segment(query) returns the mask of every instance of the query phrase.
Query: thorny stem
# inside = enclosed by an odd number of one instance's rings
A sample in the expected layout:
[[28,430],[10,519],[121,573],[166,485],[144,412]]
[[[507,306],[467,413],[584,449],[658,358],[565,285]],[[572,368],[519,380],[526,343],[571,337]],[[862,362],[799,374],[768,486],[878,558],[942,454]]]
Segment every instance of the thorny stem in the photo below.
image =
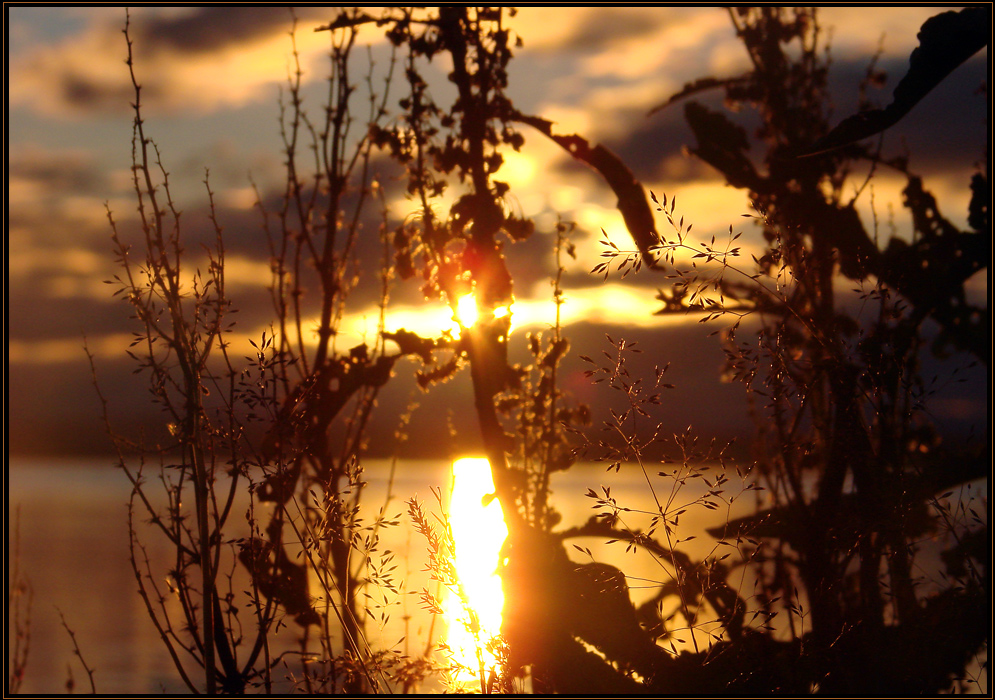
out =
[[[14,638],[9,659],[8,689],[12,693],[17,693],[24,679],[27,662],[29,656],[31,636],[31,612],[33,600],[33,590],[28,579],[21,572],[20,539],[20,503],[15,509],[13,540],[13,551],[9,561],[12,568],[8,582],[8,600],[7,607],[8,617],[12,614]],[[22,597],[26,597],[26,603],[22,609]],[[8,645],[11,638],[8,634]]]
[[[686,573],[681,565],[677,562],[669,526],[665,526],[664,530],[667,541],[668,550],[674,570],[674,574],[678,581],[678,591],[681,601],[685,617],[691,630],[692,641],[696,654],[699,650],[693,628],[695,623],[690,611],[690,606],[686,597],[685,582]],[[635,443],[635,437],[638,433],[634,424],[631,435],[627,435],[625,430],[615,421],[612,426],[632,450],[632,454],[636,459],[657,508],[657,512],[666,520],[666,512],[661,503],[642,459],[641,451]],[[625,391],[631,406],[634,410],[636,404],[630,391]],[[637,418],[636,411],[632,410],[633,422]]]
[[[168,256],[164,253],[154,260],[152,251],[164,251],[163,228],[164,212],[158,204],[152,179],[148,150],[149,140],[145,137],[140,107],[141,88],[134,70],[133,46],[129,31],[130,12],[127,16],[124,32],[128,50],[127,63],[136,97],[134,105],[136,139],[140,148],[141,158],[134,164],[136,191],[150,257],[150,272],[155,276],[153,281],[163,287],[176,336],[173,343],[185,382],[186,416],[184,431],[190,440],[185,448],[194,468],[195,502],[203,603],[202,609],[202,633],[207,694],[216,693],[216,677],[214,653],[215,626],[214,613],[214,582],[208,525],[208,476],[202,454],[196,447],[200,442],[200,373],[190,362],[195,356],[182,337],[187,328],[180,307],[179,272],[171,269]],[[154,224],[150,224],[145,214],[142,189],[138,182],[139,173],[144,177],[145,191],[153,210]],[[165,271],[165,282],[159,274],[160,265]]]
[[74,650],[74,654],[79,660],[88,676],[90,687],[90,692],[95,695],[96,693],[93,671],[86,662],[81,652],[74,632],[69,626],[62,611],[56,605],[56,610],[58,613],[63,627],[71,638]]

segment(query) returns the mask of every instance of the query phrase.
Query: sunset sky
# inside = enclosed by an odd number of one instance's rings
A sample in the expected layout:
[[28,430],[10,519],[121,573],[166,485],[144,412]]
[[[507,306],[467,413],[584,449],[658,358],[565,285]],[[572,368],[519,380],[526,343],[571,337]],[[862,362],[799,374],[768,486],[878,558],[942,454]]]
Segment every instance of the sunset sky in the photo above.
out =
[[[121,7],[8,7],[8,421],[10,453],[70,453],[107,450],[83,345],[84,333],[97,357],[100,378],[118,414],[138,423],[155,418],[124,354],[132,331],[126,308],[103,282],[115,273],[104,202],[124,221],[134,214],[130,174],[132,112]],[[713,7],[523,8],[511,23],[525,44],[511,61],[508,95],[521,111],[551,119],[560,133],[576,132],[615,151],[650,191],[679,197],[679,208],[702,236],[723,234],[731,224],[752,240],[745,192],[724,186],[717,173],[682,152],[693,141],[679,106],[647,117],[649,111],[696,77],[738,75],[749,65],[725,11]],[[248,178],[269,194],[283,184],[277,98],[288,71],[290,15],[285,7],[136,7],[130,16],[148,131],[160,147],[180,207],[193,228],[204,225],[204,170],[209,167],[230,247],[228,276],[244,338],[257,337],[270,321],[268,255]],[[543,329],[553,321],[549,279],[554,270],[551,241],[557,215],[576,224],[577,261],[568,266],[563,320],[578,352],[592,354],[603,348],[603,332],[640,339],[656,364],[672,363],[678,397],[663,415],[677,424],[734,434],[744,428],[741,388],[717,384],[722,352],[695,318],[654,318],[656,289],[663,282],[649,274],[607,281],[587,273],[598,261],[600,229],[622,247],[630,246],[612,191],[543,136],[523,128],[525,147],[509,156],[499,178],[509,182],[523,214],[536,220],[537,238],[509,257],[516,284],[516,329]],[[951,75],[884,139],[886,153],[906,151],[954,225],[966,226],[969,174],[985,153],[989,98],[977,90],[986,81],[988,54],[983,51]],[[882,106],[904,72],[921,23],[938,11],[927,7],[834,7],[821,12],[831,33],[836,121],[852,113],[866,63],[879,48],[889,82],[875,97]],[[331,10],[300,8],[297,40],[312,108],[318,110],[327,74],[327,34],[312,31],[332,18]],[[386,325],[429,333],[446,325],[448,309],[427,307],[401,288]],[[892,215],[899,236],[911,228],[900,198],[903,180],[884,171],[874,179],[873,202],[882,221]],[[945,414],[966,424],[987,414],[984,386],[976,385],[940,397]],[[356,341],[377,311],[371,300],[349,317]],[[577,371],[567,377],[566,387],[583,400],[598,401]],[[398,221],[415,208],[395,186],[391,207]],[[442,398],[468,401],[463,380],[444,387]],[[371,33],[373,58],[384,66],[389,52],[384,41]],[[385,404],[395,413],[411,399],[410,384]],[[988,296],[987,271],[971,282],[976,299]],[[441,96],[448,88],[438,69],[431,85]],[[871,197],[865,195],[858,205],[869,222]]]

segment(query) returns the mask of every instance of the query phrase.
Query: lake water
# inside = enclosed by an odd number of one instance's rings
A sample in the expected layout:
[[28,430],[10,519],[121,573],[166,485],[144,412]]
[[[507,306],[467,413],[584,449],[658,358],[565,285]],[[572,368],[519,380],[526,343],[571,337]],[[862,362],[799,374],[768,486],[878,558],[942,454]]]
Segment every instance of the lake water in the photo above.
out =
[[[86,663],[93,669],[98,693],[182,693],[185,688],[149,619],[129,564],[126,508],[131,488],[124,474],[105,461],[13,460],[8,467],[9,509],[8,546],[12,546],[15,512],[20,511],[20,567],[33,589],[30,650],[23,693],[63,693],[71,670],[78,693],[89,688],[85,672],[74,656],[72,642],[60,619],[59,610],[74,633]],[[409,579],[409,588],[417,591],[424,583],[425,543],[410,529],[404,500],[416,495],[429,511],[437,509],[431,487],[447,488],[450,470],[447,462],[402,462],[396,472],[392,497],[386,509],[389,515],[403,514],[401,527],[385,530],[383,546],[401,555],[399,574]],[[587,489],[609,485],[619,503],[635,507],[650,505],[641,472],[614,474],[597,465],[579,465],[554,480],[554,502],[564,516],[564,523],[580,525],[592,514],[593,500],[584,496]],[[381,637],[389,645],[406,633],[412,641],[425,638],[430,620],[411,595],[403,600]],[[388,463],[374,462],[367,467],[368,491],[364,500],[375,508],[385,503]],[[628,571],[638,574],[631,582],[634,598],[638,600],[643,577],[659,579],[662,572],[624,556]],[[601,542],[578,540],[600,560],[612,560],[623,553],[619,546],[605,547]],[[146,538],[151,560],[166,560],[168,553],[161,539]],[[400,620],[408,615],[407,628]],[[579,561],[586,558],[572,551]]]
[[[72,641],[59,620],[59,609],[75,634],[85,660],[94,671],[98,693],[138,694],[186,691],[149,618],[129,564],[126,506],[131,488],[124,474],[105,461],[11,460],[8,473],[9,547],[12,543],[15,508],[20,510],[20,566],[34,590],[30,653],[23,693],[64,693],[70,667],[79,693],[90,688],[84,670],[74,657]],[[397,577],[408,579],[408,587],[416,593],[426,582],[424,540],[410,528],[404,500],[416,495],[428,511],[437,511],[431,487],[447,488],[450,467],[449,463],[421,461],[399,463],[386,512],[391,516],[402,514],[400,527],[384,530],[382,546],[399,554]],[[641,470],[623,467],[621,473],[606,472],[603,465],[582,464],[554,476],[554,502],[566,525],[581,525],[595,512],[586,491],[607,486],[620,505],[651,510],[653,501]],[[646,598],[652,589],[651,581],[667,580],[664,566],[642,554],[626,554],[622,544],[608,545],[601,539],[575,540],[591,551],[596,560],[619,564],[628,575],[634,603]],[[425,639],[431,621],[413,594],[400,599],[386,628],[373,631],[375,639],[389,647],[406,634],[410,643]],[[712,511],[691,507],[681,519],[680,536],[696,535],[680,547],[699,558],[716,546],[703,529],[723,523],[730,514],[723,509]],[[364,498],[374,511],[385,503],[388,463],[375,461],[367,465],[368,491]],[[168,552],[160,539],[146,538],[150,559],[167,561]],[[698,480],[678,494],[675,503],[691,501],[707,488]],[[732,518],[752,509],[753,497],[747,494],[737,501]],[[658,498],[667,499],[672,480],[657,480]],[[623,513],[631,527],[644,527],[636,513]],[[567,546],[573,558],[581,562],[591,559]],[[739,482],[727,486],[726,495],[738,493]]]

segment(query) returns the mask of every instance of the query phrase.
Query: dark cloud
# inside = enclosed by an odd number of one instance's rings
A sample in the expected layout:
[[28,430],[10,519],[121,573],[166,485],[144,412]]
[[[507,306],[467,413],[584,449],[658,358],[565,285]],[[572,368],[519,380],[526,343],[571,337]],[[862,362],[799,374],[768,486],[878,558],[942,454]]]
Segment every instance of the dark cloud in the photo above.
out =
[[620,8],[605,7],[597,11],[586,13],[584,22],[573,31],[556,50],[561,50],[564,46],[575,50],[592,51],[603,49],[615,44],[638,40],[657,31],[666,24],[667,15],[658,8],[651,10],[634,10],[630,8],[626,11],[619,11]]
[[[983,51],[951,73],[897,124],[884,132],[885,153],[898,154],[907,148],[912,169],[927,175],[932,171],[966,171],[964,181],[966,186],[973,163],[986,160],[990,135],[990,98],[987,90],[989,70],[987,53]],[[859,75],[859,66],[854,66],[833,85],[833,94],[838,96],[842,108],[836,111],[833,125],[850,115]],[[908,70],[908,59],[895,59],[881,63],[888,76],[887,84],[875,97],[881,107],[890,103],[893,89]]]
[[[292,27],[292,14],[287,6],[215,6],[195,8],[183,15],[132,13],[130,34],[134,45],[136,66],[142,86],[142,100],[148,106],[177,103],[181,107],[188,103],[178,91],[169,72],[156,69],[156,54],[166,51],[196,56],[222,50],[269,36],[286,35]],[[135,96],[123,60],[126,55],[126,47],[119,30],[125,25],[123,11],[120,24],[108,23],[97,28],[100,57],[106,66],[109,57],[120,67],[120,71],[96,70],[92,63],[71,52],[52,63],[49,55],[43,53],[32,56],[16,67],[19,78],[44,85],[42,105],[64,117],[76,112],[88,113],[127,114]],[[305,7],[296,11],[299,18],[322,20],[334,16],[336,9]]]
[[[676,160],[686,161],[687,172],[682,173],[684,180],[715,178],[717,172],[699,160],[686,155],[686,148],[695,144],[693,134],[684,117],[683,104],[678,103],[652,115],[640,110],[629,110],[625,120],[633,126],[622,135],[606,140],[605,145],[618,155],[639,180],[646,182],[660,178],[670,163]],[[703,96],[698,100],[713,109],[719,108],[722,98],[717,93]]]
[[[87,369],[81,346],[79,362],[54,365],[16,364],[8,368],[8,455],[72,455],[100,453],[110,454],[112,446],[100,419],[100,405]],[[108,383],[111,390],[116,386],[124,388],[134,385],[134,379],[121,374],[116,385]],[[121,397],[120,391],[111,391],[116,399]]]
[[109,183],[106,171],[102,170],[93,158],[81,151],[69,152],[44,151],[37,148],[28,147],[15,150],[8,160],[8,179],[13,180],[22,180],[38,186],[40,190],[63,198],[67,193],[76,194],[106,194],[109,189]]
[[[672,363],[667,379],[678,386],[664,395],[664,403],[654,415],[670,433],[679,432],[691,424],[703,435],[717,435],[729,440],[747,429],[742,389],[716,382],[722,354],[714,338],[707,338],[700,327],[677,327],[663,331],[606,329],[589,323],[567,328],[573,351],[562,368],[563,385],[575,402],[589,403],[595,416],[593,436],[610,407],[618,408],[623,397],[591,382],[583,373],[587,366],[576,357],[580,354],[598,355],[608,347],[604,330],[639,343],[645,353],[632,356],[634,376],[652,377],[653,365]],[[11,373],[8,396],[12,409],[8,423],[10,439],[9,451],[14,454],[106,452],[110,449],[99,415],[99,405],[82,349],[78,359],[59,364],[17,365]],[[438,457],[450,449],[479,450],[477,418],[474,411],[468,370],[464,369],[449,382],[422,393],[417,387],[413,377],[421,362],[405,360],[397,365],[395,375],[379,396],[370,431],[371,456],[388,458],[396,447],[393,435],[399,426],[399,418],[413,399],[419,404],[408,430],[409,438],[402,451],[406,456]],[[153,434],[164,425],[165,417],[149,398],[145,374],[133,374],[134,364],[126,360],[97,357],[98,380],[110,403],[112,421],[122,434],[136,436],[143,430]],[[512,361],[528,363],[523,332],[512,337]],[[461,436],[458,446],[449,436],[450,423]]]
[[[72,67],[67,67],[65,72],[58,76],[59,93],[63,101],[70,107],[90,111],[98,110],[113,114],[124,113],[130,109],[130,102],[134,102],[134,92],[131,86],[121,82],[113,84],[97,79],[93,76],[77,73]],[[148,86],[142,97],[148,100],[156,98],[160,92],[157,86],[153,83]]]
[[[985,56],[979,55],[954,72],[936,88],[904,119],[885,133],[885,155],[898,155],[908,150],[912,168],[923,174],[957,171],[965,172],[964,183],[969,181],[971,164],[983,159],[988,132],[989,101],[986,92],[978,89],[986,84],[987,69]],[[759,123],[755,113],[748,108],[733,114],[722,107],[723,90],[715,88],[674,104],[652,115],[634,109],[619,115],[619,121],[631,125],[619,136],[606,140],[605,144],[624,161],[643,182],[666,177],[667,164],[684,158],[684,148],[696,146],[696,141],[684,117],[684,105],[691,99],[722,113],[751,133]],[[858,88],[870,60],[869,56],[866,60],[835,61],[831,64],[828,89],[832,100],[831,127],[857,109]],[[896,58],[883,61],[879,66],[888,76],[885,86],[869,95],[883,106],[890,102],[892,91],[907,69],[907,59]],[[682,176],[684,180],[715,177],[717,172],[697,159],[688,158]],[[564,157],[556,166],[563,171],[577,167]],[[661,95],[661,104],[670,96]]]
[[[136,331],[128,305],[112,297],[118,286],[99,284],[122,271],[115,264],[110,227],[103,215],[99,199],[111,188],[106,172],[97,169],[92,158],[83,152],[54,153],[25,147],[10,158],[9,175],[33,194],[31,201],[14,201],[7,223],[19,233],[11,250],[19,266],[8,281],[8,336],[19,341],[47,341]],[[223,231],[225,255],[267,270],[271,253],[270,231],[278,233],[283,194],[276,189],[263,196],[268,220],[256,209],[229,208],[219,196],[215,212]],[[380,267],[384,247],[380,235],[380,216],[374,207],[367,207],[356,246],[355,285],[348,304],[351,311],[376,304],[381,290]],[[234,277],[228,290],[238,314],[239,329],[245,331],[271,323],[274,311],[268,287],[270,276],[264,271],[258,280]],[[205,196],[201,196],[193,205],[183,207],[180,234],[187,265],[206,269],[206,250],[214,250],[218,239]],[[114,213],[121,242],[131,247],[130,256],[133,266],[142,259],[142,231],[132,204]],[[304,264],[305,290],[303,313],[317,313],[316,291],[320,285],[312,265]],[[63,208],[66,197],[93,196],[93,215],[82,220]],[[396,285],[391,300],[400,303],[420,301],[419,280]],[[401,183],[388,179],[390,199]],[[320,215],[327,203],[319,198],[317,209]]]
[[[288,6],[215,6],[196,8],[191,12],[178,17],[173,16],[157,17],[139,24],[136,30],[136,43],[146,44],[153,50],[166,48],[181,52],[197,53],[214,51],[266,36],[288,32],[292,25],[292,14]],[[332,19],[336,10],[328,8],[304,7],[294,10],[299,19]]]
[[[644,351],[630,356],[629,367],[633,377],[653,378],[654,367],[669,365],[665,380],[675,386],[663,392],[661,405],[653,407],[645,429],[659,422],[664,438],[689,428],[702,439],[737,440],[746,448],[754,426],[747,409],[747,396],[744,386],[719,382],[723,355],[718,339],[707,335],[714,328],[692,324],[656,329],[619,328],[583,323],[565,329],[572,348],[560,371],[561,387],[569,393],[571,402],[585,403],[592,408],[593,422],[588,431],[594,441],[603,435],[599,429],[610,408],[626,409],[625,396],[584,376],[589,366],[578,358],[582,353],[599,359],[602,350],[611,350],[604,333],[623,339]],[[14,365],[8,386],[10,454],[72,454],[109,451],[99,414],[99,406],[82,350],[78,360],[54,365]],[[479,450],[479,432],[466,368],[447,383],[422,393],[416,386],[413,375],[421,363],[406,359],[396,365],[395,376],[380,393],[370,430],[370,456],[389,457],[396,451],[407,457],[443,457],[449,451]],[[165,415],[150,401],[145,374],[133,374],[133,362],[97,357],[99,383],[109,400],[114,427],[125,435],[153,434],[165,424]],[[987,421],[986,369],[978,367],[965,373],[966,382],[941,385],[926,405],[947,435],[963,435]],[[400,418],[414,400],[418,405],[407,431],[410,439],[400,447],[394,438]],[[522,332],[512,335],[511,361],[529,363]],[[926,356],[924,372],[949,374],[950,363]],[[450,425],[458,431],[458,444],[450,435]],[[740,335],[745,340],[750,330],[745,326]]]
[[[592,440],[601,437],[599,427],[611,408],[625,409],[625,396],[583,376],[589,366],[578,358],[582,354],[601,359],[601,350],[611,350],[605,335],[637,344],[643,353],[632,355],[628,365],[633,377],[653,378],[655,366],[670,365],[665,379],[676,386],[663,392],[661,405],[655,406],[646,425],[661,424],[663,437],[691,428],[702,439],[739,440],[745,447],[754,426],[747,410],[747,393],[741,385],[719,382],[724,356],[717,337],[709,335],[718,325],[680,324],[656,329],[612,327],[584,322],[564,329],[572,348],[560,371],[561,385],[570,395],[570,400],[590,405],[593,415]],[[110,446],[103,432],[98,404],[82,348],[78,358],[59,364],[36,365],[19,363],[10,368],[8,433],[10,454],[73,454],[108,451]],[[418,390],[413,377],[421,362],[406,358],[395,367],[395,376],[380,393],[370,432],[370,456],[390,457],[396,450],[405,457],[444,457],[448,451],[479,450],[479,434],[467,369],[426,393]],[[97,357],[98,379],[110,403],[115,428],[125,435],[153,434],[165,424],[164,414],[150,401],[145,374],[133,374],[134,364],[124,359]],[[942,382],[926,404],[947,434],[962,435],[987,421],[987,369],[978,366],[963,373],[966,383]],[[942,360],[925,355],[924,375],[949,376],[951,365],[965,365],[964,359]],[[399,447],[394,438],[400,418],[414,400],[419,404],[407,429],[409,440]],[[531,358],[525,351],[524,332],[512,334],[510,360],[528,364]],[[739,333],[744,341],[752,331],[747,323]],[[459,443],[450,438],[450,425],[458,431]],[[619,308],[619,315],[632,313]]]
[[[35,292],[32,288],[44,289],[46,276],[43,272],[33,276],[30,288],[23,287],[11,289],[8,299],[8,340],[31,341],[59,340],[69,337],[78,338],[82,354],[83,334],[93,337],[108,333],[122,332],[132,327],[129,321],[130,309],[122,300],[111,304],[87,297],[63,298],[50,298],[39,292]],[[113,287],[107,285],[107,298],[110,303]]]

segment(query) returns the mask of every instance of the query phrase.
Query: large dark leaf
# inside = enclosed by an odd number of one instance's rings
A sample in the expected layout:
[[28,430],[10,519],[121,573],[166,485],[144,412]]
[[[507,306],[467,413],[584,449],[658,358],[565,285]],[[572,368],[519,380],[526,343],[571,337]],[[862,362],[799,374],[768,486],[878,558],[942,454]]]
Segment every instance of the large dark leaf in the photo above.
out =
[[879,133],[892,126],[902,118],[952,71],[988,44],[992,28],[991,5],[983,7],[971,7],[955,12],[946,12],[932,17],[923,24],[918,35],[920,45],[911,53],[909,70],[894,90],[892,103],[885,108],[858,113],[844,120],[803,155],[808,156],[834,150]]
[[757,190],[760,185],[758,174],[746,154],[749,149],[749,141],[745,130],[731,121],[722,113],[713,111],[696,102],[690,102],[685,107],[685,117],[699,144],[697,148],[692,150],[693,154],[722,172],[729,184],[737,188],[746,188]]

